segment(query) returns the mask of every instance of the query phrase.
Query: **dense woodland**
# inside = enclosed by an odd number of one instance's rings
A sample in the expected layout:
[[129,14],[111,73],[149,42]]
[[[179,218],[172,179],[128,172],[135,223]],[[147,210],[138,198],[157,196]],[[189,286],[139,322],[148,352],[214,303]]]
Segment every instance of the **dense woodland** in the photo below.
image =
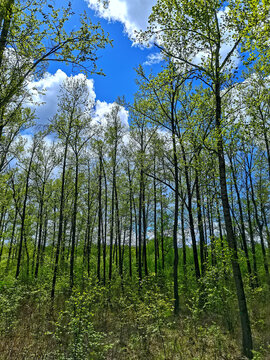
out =
[[[118,98],[102,120],[95,117],[95,103],[90,97],[86,78],[92,73],[102,73],[98,66],[98,55],[112,42],[99,25],[92,23],[86,14],[82,14],[80,28],[68,32],[67,24],[74,15],[71,4],[58,10],[53,2],[26,0],[0,0],[0,322],[0,359],[252,359],[270,359],[270,353],[270,251],[270,154],[269,1],[158,0],[149,19],[149,30],[137,34],[137,41],[143,44],[150,42],[163,53],[164,61],[160,73],[154,73],[141,66],[137,67],[137,92],[132,103],[127,103],[124,98]],[[62,84],[55,117],[47,119],[46,125],[38,126],[33,104],[35,100],[28,83],[41,78],[52,61],[64,62],[74,67],[74,75],[83,70],[85,75],[68,77]],[[129,111],[129,125],[123,120],[123,111]],[[28,128],[28,142],[23,135]]]

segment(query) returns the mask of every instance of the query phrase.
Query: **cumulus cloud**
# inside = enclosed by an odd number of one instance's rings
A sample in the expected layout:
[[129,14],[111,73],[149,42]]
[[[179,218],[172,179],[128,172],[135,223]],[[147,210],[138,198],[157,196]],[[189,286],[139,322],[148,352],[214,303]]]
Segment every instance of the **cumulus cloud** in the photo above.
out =
[[143,65],[148,66],[150,66],[154,64],[160,63],[163,59],[162,53],[158,52],[160,53],[152,53],[147,56],[147,60],[143,63]]
[[[33,102],[26,105],[30,107],[35,111],[37,125],[47,125],[52,118],[57,112],[58,98],[60,94],[60,88],[63,83],[68,77],[66,73],[59,69],[58,69],[55,74],[47,73],[40,80],[31,82],[28,83],[28,89],[31,95]],[[96,95],[94,87],[94,79],[87,79],[86,81],[88,88],[90,100],[94,103],[93,114],[92,112],[93,120],[97,123],[106,124],[106,115],[111,112],[111,111],[115,103],[109,103],[100,100],[96,100]],[[128,127],[128,112],[124,107],[120,107],[119,116],[123,125]],[[74,76],[75,79],[84,78],[84,74],[79,74]],[[36,132],[33,128],[27,130],[27,134]]]
[[[124,29],[133,43],[136,44],[136,40],[134,38],[135,31],[146,30],[148,23],[148,18],[151,13],[152,7],[156,4],[156,0],[107,0],[103,1],[97,0],[85,0],[90,8],[96,12],[98,16],[108,20],[109,21],[119,21],[124,25]],[[232,47],[233,43],[233,37],[234,33],[228,29],[226,29],[224,40],[221,47],[221,61],[223,61]],[[144,64],[149,66],[158,63],[162,60],[162,55],[157,53],[155,54],[150,54]],[[193,63],[198,65],[202,63],[203,58],[208,58],[209,54],[205,51],[200,51],[193,57]],[[224,24],[229,9],[227,6],[224,10],[220,10],[217,14],[221,29]],[[232,58],[232,62],[235,67],[239,66],[240,58],[236,51]]]
[[99,16],[106,19],[110,21],[117,21],[121,22],[124,26],[125,31],[131,39],[134,37],[134,32],[140,30],[146,30],[149,15],[150,15],[152,8],[156,3],[156,0],[109,0],[105,7],[103,2],[99,0],[85,0],[88,4],[89,8],[96,11]]
[[[99,100],[98,99],[95,106],[95,110],[94,121],[105,125],[106,123],[106,117],[112,110],[115,105],[115,103],[111,103],[103,102]],[[127,127],[129,126],[128,123],[128,112],[125,108],[121,106],[118,115],[120,119],[122,124]]]
[[[43,125],[48,124],[49,119],[50,119],[56,114],[57,110],[58,97],[61,85],[68,77],[66,73],[59,69],[58,69],[55,74],[47,73],[44,76],[44,77],[37,81],[29,82],[28,87],[33,99],[34,103],[29,106],[36,111],[37,125]],[[90,99],[94,101],[96,97],[94,89],[94,83],[93,79],[86,79],[89,92]],[[83,74],[79,74],[73,77],[76,78],[82,78],[85,76]]]

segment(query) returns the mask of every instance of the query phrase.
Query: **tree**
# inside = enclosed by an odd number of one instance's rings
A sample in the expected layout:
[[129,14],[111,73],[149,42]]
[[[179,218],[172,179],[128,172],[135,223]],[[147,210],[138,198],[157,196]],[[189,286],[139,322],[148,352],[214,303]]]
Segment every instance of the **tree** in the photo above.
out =
[[86,72],[102,74],[97,67],[98,50],[105,47],[110,41],[99,24],[93,24],[84,12],[80,19],[80,29],[67,31],[66,27],[71,17],[75,16],[70,1],[66,8],[58,9],[54,8],[54,1],[12,0],[2,0],[0,4],[0,123],[0,142],[1,146],[0,171],[4,169],[8,163],[7,156],[14,140],[22,128],[30,125],[33,118],[32,113],[24,106],[31,103],[31,93],[27,88],[28,83],[42,76],[49,62],[62,62],[81,69]]
[[34,247],[33,262],[34,267],[35,253],[37,251],[36,258],[35,271],[34,275],[37,279],[39,270],[42,250],[42,238],[44,222],[44,210],[48,205],[48,197],[47,190],[48,184],[51,174],[55,167],[59,163],[59,159],[56,154],[56,148],[55,144],[47,146],[44,140],[38,144],[36,152],[36,161],[33,167],[33,175],[35,182],[35,188],[37,191],[37,199],[39,204],[38,221],[37,220],[38,227],[38,231],[37,250]]
[[178,127],[179,126],[177,114],[179,95],[179,91],[185,80],[182,74],[176,76],[174,66],[171,62],[166,69],[155,78],[153,77],[147,78],[141,66],[139,67],[138,72],[141,81],[139,81],[142,94],[138,101],[135,102],[135,110],[146,123],[146,119],[151,122],[156,126],[161,126],[164,130],[169,132],[171,140],[171,155],[173,167],[174,187],[174,215],[173,236],[174,258],[174,310],[177,315],[179,311],[178,274],[178,226],[179,204],[179,153],[177,141]]
[[35,153],[39,142],[39,139],[38,136],[34,137],[33,142],[31,146],[30,155],[29,159],[27,159],[25,169],[25,181],[24,198],[22,207],[22,211],[20,214],[21,220],[20,237],[18,254],[17,263],[16,274],[15,276],[17,279],[20,273],[20,269],[22,257],[22,252],[23,244],[25,245],[25,249],[27,256],[27,277],[29,274],[29,254],[27,246],[26,231],[25,229],[26,225],[26,218],[27,204],[29,191],[29,187],[30,177],[32,169],[32,165],[34,160]]
[[53,2],[48,2],[43,0],[38,2],[27,0],[22,1],[10,0],[1,1],[0,42],[0,62],[1,74],[5,74],[5,86],[1,87],[1,94],[0,109],[11,102],[12,98],[20,94],[25,81],[31,76],[40,76],[44,70],[44,66],[51,61],[55,61],[69,63],[73,66],[82,67],[85,71],[98,72],[96,62],[98,49],[103,48],[109,41],[99,24],[97,25],[92,23],[85,13],[81,16],[79,29],[68,32],[66,30],[67,23],[74,14],[70,2],[66,8],[58,9],[54,8]]
[[[224,151],[224,142],[222,131],[224,120],[222,113],[222,90],[228,92],[233,81],[235,65],[233,59],[239,48],[242,38],[242,33],[237,29],[246,27],[246,19],[239,22],[234,16],[234,10],[239,8],[244,3],[231,1],[227,2],[218,0],[212,1],[188,0],[175,1],[159,0],[150,15],[150,27],[141,39],[155,35],[157,44],[161,51],[171,57],[183,70],[193,74],[211,89],[214,100],[217,155],[219,168],[220,189],[228,244],[231,250],[231,259],[238,301],[242,330],[243,354],[252,359],[252,340],[250,324],[241,272],[238,261],[237,250],[237,243],[233,229],[227,187],[226,169]],[[223,56],[222,47],[226,43],[230,43],[230,48]],[[252,13],[247,19],[252,21]],[[227,4],[228,12],[224,11]],[[237,20],[237,26],[234,25]]]
[[78,182],[79,160],[79,156],[85,145],[92,135],[89,127],[90,123],[89,95],[86,83],[86,78],[69,78],[62,86],[58,106],[59,112],[55,116],[51,125],[51,129],[57,133],[63,143],[63,159],[62,180],[60,201],[58,238],[56,248],[54,272],[52,287],[51,297],[54,298],[55,285],[57,276],[59,256],[63,233],[63,222],[65,206],[65,192],[66,170],[68,153],[70,148],[73,150],[75,157],[75,171],[74,198],[72,219],[71,238],[70,273],[70,287],[72,290],[73,284],[74,258],[76,231],[77,206],[78,196]]
[[[115,245],[116,257],[119,262],[119,273],[122,277],[123,268],[121,250],[121,235],[120,224],[119,211],[117,175],[118,165],[118,160],[119,152],[122,140],[124,133],[124,129],[120,117],[120,112],[121,108],[119,104],[115,103],[111,111],[107,113],[106,118],[107,123],[105,133],[106,131],[106,139],[109,146],[108,153],[111,159],[112,184],[111,191],[111,206],[110,229],[110,245],[109,268],[109,282],[112,278],[113,249],[113,244],[114,232],[115,234]],[[117,253],[117,248],[118,250],[118,256]]]

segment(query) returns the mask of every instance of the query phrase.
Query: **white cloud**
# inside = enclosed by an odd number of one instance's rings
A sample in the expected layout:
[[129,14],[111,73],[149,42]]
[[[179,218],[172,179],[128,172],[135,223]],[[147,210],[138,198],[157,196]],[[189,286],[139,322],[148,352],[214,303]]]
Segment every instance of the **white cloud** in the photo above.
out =
[[[37,125],[47,125],[52,118],[57,112],[58,98],[60,94],[60,89],[61,85],[68,77],[66,73],[59,69],[58,69],[55,74],[46,73],[44,77],[37,81],[29,82],[28,85],[29,93],[30,91],[34,103],[28,103],[27,106],[31,107],[35,112]],[[92,117],[97,123],[106,124],[106,116],[112,109],[115,103],[108,103],[104,101],[96,100],[96,94],[94,88],[94,79],[86,79],[90,98],[94,103],[95,105]],[[128,126],[128,111],[123,107],[121,107],[119,114],[121,121],[124,126]],[[27,129],[27,132],[32,134],[36,132],[34,128]],[[83,74],[74,75],[74,78],[84,78]]]
[[160,63],[163,59],[163,57],[162,53],[152,53],[147,56],[147,60],[143,63],[143,65],[150,66],[154,64]]
[[109,0],[107,6],[103,5],[102,1],[98,0],[85,0],[90,8],[96,11],[99,16],[106,19],[110,21],[118,21],[122,23],[126,32],[131,39],[134,37],[134,31],[142,30],[146,30],[148,22],[148,18],[151,12],[152,8],[156,3],[156,0]]
[[[68,77],[66,73],[59,69],[58,69],[55,74],[46,73],[43,78],[37,81],[29,82],[28,88],[36,105],[30,105],[30,107],[36,110],[37,123],[40,125],[48,124],[49,119],[50,119],[56,114],[57,110],[58,97],[59,93],[60,87],[64,80]],[[94,83],[93,79],[87,79],[87,84],[89,92],[90,98],[95,101],[96,95],[94,89]],[[85,76],[83,74],[79,74],[73,77],[76,78],[82,78]]]
[[[134,40],[134,31],[146,30],[148,23],[148,18],[151,13],[153,5],[156,5],[157,0],[107,0],[103,1],[97,0],[85,0],[90,8],[95,11],[96,11],[98,16],[111,21],[120,21],[124,26],[125,31],[133,42],[133,44],[137,44],[136,40]],[[232,47],[233,43],[233,32],[227,29],[222,39],[224,40],[221,47],[221,61],[223,61]],[[158,54],[150,54],[144,64],[145,65],[152,65],[161,61],[162,55],[157,53]],[[224,10],[220,10],[217,15],[220,25],[220,29],[226,23],[226,16],[229,11],[228,6]],[[197,53],[193,58],[194,64],[201,64],[203,57],[207,59],[209,55],[203,50]],[[238,67],[240,60],[239,56],[236,52],[232,57],[233,66]]]
[[[107,121],[106,120],[106,115],[110,113],[115,105],[115,103],[111,103],[103,102],[99,100],[96,101],[94,120],[98,123],[102,123],[100,124],[105,125]],[[118,114],[120,118],[122,124],[127,127],[129,126],[128,121],[128,112],[124,107],[120,107],[119,113]]]

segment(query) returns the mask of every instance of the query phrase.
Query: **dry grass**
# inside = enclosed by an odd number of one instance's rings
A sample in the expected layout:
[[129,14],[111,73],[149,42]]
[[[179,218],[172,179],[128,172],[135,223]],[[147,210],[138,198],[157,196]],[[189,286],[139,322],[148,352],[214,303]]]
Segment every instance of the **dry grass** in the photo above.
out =
[[[113,309],[108,306],[102,309],[94,315],[94,325],[97,331],[102,331],[105,336],[104,342],[112,345],[104,356],[89,355],[89,357],[61,357],[64,359],[85,360],[83,359],[130,360],[241,360],[240,339],[239,329],[235,329],[235,333],[231,334],[224,330],[221,323],[215,322],[214,317],[206,316],[196,320],[187,315],[181,315],[178,319],[169,318],[160,325],[148,320],[143,321],[143,315],[139,315],[133,309],[125,311]],[[53,335],[59,309],[55,309],[53,314],[49,303],[38,304],[29,300],[23,302],[18,309],[14,326],[8,331],[3,331],[0,340],[0,360],[55,360],[60,359],[56,354],[59,344]],[[266,299],[255,310],[251,311],[253,331],[257,351],[256,360],[269,360],[270,356],[266,349],[270,343],[270,308]]]

